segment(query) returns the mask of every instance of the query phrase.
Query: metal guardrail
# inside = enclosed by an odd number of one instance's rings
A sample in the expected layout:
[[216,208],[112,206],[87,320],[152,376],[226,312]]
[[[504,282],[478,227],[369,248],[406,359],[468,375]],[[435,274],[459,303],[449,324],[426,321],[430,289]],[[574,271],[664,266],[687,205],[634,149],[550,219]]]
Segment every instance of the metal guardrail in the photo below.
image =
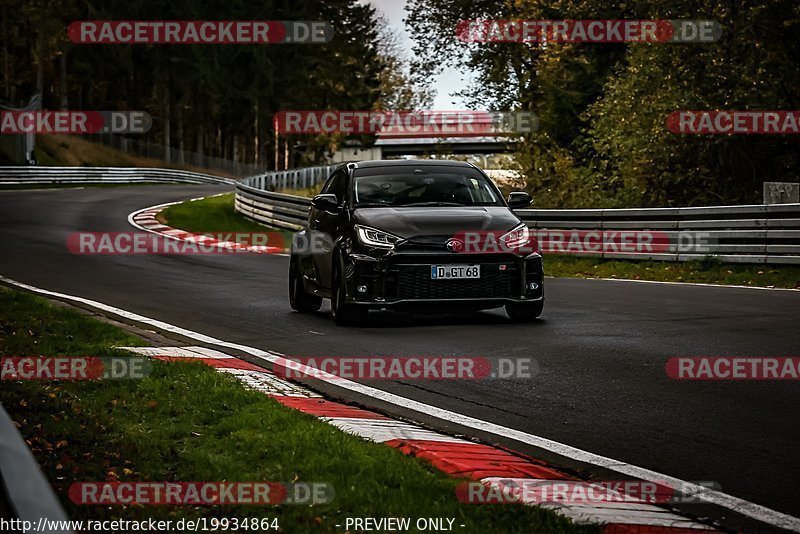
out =
[[[625,252],[617,250],[603,250],[599,252],[566,250],[573,255],[614,259],[630,259],[676,261],[700,260],[712,256],[729,263],[800,264],[800,204],[751,205],[677,208],[591,209],[525,209],[514,211],[532,229],[552,236],[562,231],[584,231],[603,232],[626,231],[648,231],[670,245],[652,248],[658,252]],[[272,192],[265,189],[293,187],[295,176],[298,184],[304,184],[303,180],[333,171],[337,165],[304,169],[305,174],[275,176],[262,175],[246,178],[236,184],[236,210],[254,220],[283,229],[298,230],[305,226],[310,202],[309,198]],[[688,247],[682,251],[682,238],[696,239],[700,236],[704,241],[703,247]]]
[[57,534],[72,534],[72,531],[66,528],[67,517],[61,505],[23,438],[0,403],[0,478],[1,488],[15,518],[42,527],[39,531]]
[[[698,260],[711,256],[728,263],[800,264],[800,203],[787,204],[751,205],[674,208],[597,209],[543,210],[536,209],[516,210],[517,215],[533,229],[550,231],[567,230],[616,231],[648,231],[670,243],[667,250],[649,253],[635,252],[604,252],[601,257],[613,259],[646,259],[676,261]],[[687,246],[688,251],[682,251],[680,244],[683,237],[696,240],[702,238],[707,244],[700,252]],[[578,255],[595,256],[599,254],[588,253]]]
[[308,198],[272,192],[276,189],[306,189],[324,182],[341,163],[331,165],[265,173],[241,179],[236,185],[236,210],[254,220],[282,229],[299,230],[305,225],[310,202]]
[[272,192],[258,189],[240,182],[236,185],[235,210],[256,221],[279,228],[291,230],[300,230],[305,226],[308,215],[310,204],[310,198]]
[[330,165],[280,171],[276,171],[259,174],[242,179],[239,183],[261,190],[266,190],[273,191],[277,189],[306,189],[324,182],[342,163],[337,163]]
[[0,167],[0,185],[59,184],[124,184],[148,182],[158,183],[225,184],[233,185],[237,180],[213,175],[174,169],[152,168],[94,167],[58,167],[36,166],[14,166],[10,167]]

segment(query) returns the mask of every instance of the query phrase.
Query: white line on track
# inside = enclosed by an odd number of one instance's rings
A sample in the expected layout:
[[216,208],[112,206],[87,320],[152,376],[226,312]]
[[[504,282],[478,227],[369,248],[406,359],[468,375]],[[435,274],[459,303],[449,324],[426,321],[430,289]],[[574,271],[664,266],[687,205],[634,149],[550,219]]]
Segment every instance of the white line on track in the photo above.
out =
[[[182,201],[176,201],[152,206],[135,211],[129,214],[127,218],[129,224],[141,230],[152,233],[158,235],[163,235],[168,238],[175,239],[174,237],[171,237],[151,229],[149,229],[135,222],[135,217],[141,213],[147,211],[154,210],[160,208],[165,208],[177,204],[184,202]],[[204,197],[200,197],[197,199],[191,199],[194,200],[198,200]]]
[[[514,440],[578,461],[601,467],[622,474],[644,480],[657,481],[679,487],[688,495],[695,495],[697,499],[719,506],[770,525],[800,533],[800,519],[739,498],[670,476],[596,454],[545,438],[426,404],[314,369],[314,377],[342,388],[445,421]],[[16,281],[0,275],[0,281],[41,295],[84,304],[126,319],[154,327],[205,343],[241,351],[274,364],[288,361],[276,353],[223,340],[82,297],[47,290]]]
[[[163,231],[156,230],[139,224],[135,219],[140,213],[155,210],[160,208],[162,209],[177,204],[183,203],[185,201],[176,201],[152,206],[135,211],[128,215],[128,223],[141,230],[161,236],[168,239],[178,240],[179,241],[185,240],[188,238],[171,236]],[[205,197],[200,197],[194,198],[187,200],[190,202],[201,200],[205,198],[209,198],[223,195],[228,193],[219,193],[221,194],[212,195]],[[266,254],[269,255],[285,257],[289,257],[290,254],[279,252],[274,252]],[[171,229],[177,231],[184,232],[183,230],[175,229]]]

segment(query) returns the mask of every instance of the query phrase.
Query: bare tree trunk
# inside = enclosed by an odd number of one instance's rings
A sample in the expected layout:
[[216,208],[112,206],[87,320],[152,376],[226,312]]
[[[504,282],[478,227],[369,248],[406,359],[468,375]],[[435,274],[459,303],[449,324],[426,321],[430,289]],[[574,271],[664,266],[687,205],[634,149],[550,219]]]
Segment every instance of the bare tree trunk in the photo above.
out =
[[163,109],[162,114],[164,127],[163,136],[164,161],[170,164],[171,160],[170,154],[171,122],[171,113],[169,84],[164,86],[163,95]]
[[203,124],[197,125],[196,138],[196,151],[202,159],[204,153],[204,144],[205,130]]
[[42,95],[42,99],[44,99],[44,55],[43,46],[41,43],[41,38],[37,42],[37,69],[36,90],[37,94]]
[[6,101],[10,101],[11,97],[10,88],[8,53],[8,5],[3,5],[3,43],[4,65],[4,77],[5,97]]
[[256,166],[260,161],[260,152],[261,148],[260,137],[260,130],[259,109],[258,102],[256,102],[255,107],[254,130],[255,134],[253,138],[253,162]]
[[226,135],[224,141],[224,149],[223,158],[228,160],[232,160],[233,144],[233,137],[229,135]]
[[59,105],[61,110],[68,110],[68,95],[67,72],[66,52],[62,52],[59,57],[59,85],[60,101]]
[[176,131],[178,147],[177,161],[180,165],[185,163],[184,156],[184,141],[183,118],[183,111],[182,106],[178,105],[176,115]]
[[279,136],[277,131],[274,132],[275,137],[274,160],[274,169],[275,171],[279,170]]

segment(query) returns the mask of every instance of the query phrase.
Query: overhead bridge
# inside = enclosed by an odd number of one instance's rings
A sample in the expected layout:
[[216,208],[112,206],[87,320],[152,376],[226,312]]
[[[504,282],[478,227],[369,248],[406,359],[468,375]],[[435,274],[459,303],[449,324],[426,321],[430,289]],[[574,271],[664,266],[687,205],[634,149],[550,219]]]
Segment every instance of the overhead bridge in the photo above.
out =
[[380,159],[385,159],[393,156],[435,154],[487,154],[504,153],[513,151],[521,140],[517,138],[512,138],[505,136],[425,138],[383,138],[379,137],[374,146],[380,150]]

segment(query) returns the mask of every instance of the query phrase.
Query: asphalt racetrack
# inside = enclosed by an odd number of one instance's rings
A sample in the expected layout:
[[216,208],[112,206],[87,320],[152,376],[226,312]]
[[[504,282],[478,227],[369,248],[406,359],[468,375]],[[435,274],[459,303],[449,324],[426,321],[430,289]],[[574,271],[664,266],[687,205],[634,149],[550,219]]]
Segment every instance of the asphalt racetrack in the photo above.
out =
[[[327,302],[318,314],[302,315],[290,311],[287,298],[287,257],[274,255],[114,256],[79,256],[67,250],[67,236],[76,231],[134,231],[127,219],[130,212],[156,204],[225,191],[225,186],[139,186],[129,187],[0,191],[0,275],[38,287],[84,297],[229,341],[297,356],[483,356],[487,358],[535,358],[539,373],[530,379],[457,381],[446,380],[379,382],[371,385],[411,399],[546,438],[689,481],[716,481],[723,492],[796,516],[800,514],[800,402],[798,381],[677,381],[667,377],[664,363],[674,356],[796,356],[800,342],[800,292],[576,279],[546,279],[546,308],[540,321],[529,324],[511,324],[502,309],[447,317],[379,312],[362,327],[336,327],[327,315]],[[375,402],[376,407],[410,418],[415,414]],[[455,432],[464,430],[417,416],[417,420]],[[501,438],[494,441],[535,454],[534,450]],[[340,397],[369,404],[369,399],[351,398],[339,391]]]

